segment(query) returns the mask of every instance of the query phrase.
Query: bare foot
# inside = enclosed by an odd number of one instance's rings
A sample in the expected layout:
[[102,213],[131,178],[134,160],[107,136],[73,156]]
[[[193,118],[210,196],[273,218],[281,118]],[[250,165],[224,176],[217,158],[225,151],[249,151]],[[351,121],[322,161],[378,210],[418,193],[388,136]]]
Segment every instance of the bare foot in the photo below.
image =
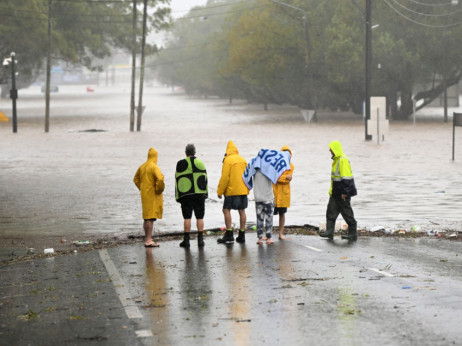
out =
[[267,240],[266,236],[263,236],[262,240],[264,241]]
[[269,245],[275,244],[274,243],[274,241],[270,238],[266,240],[266,244]]
[[154,242],[150,243],[145,243],[144,245],[146,248],[159,247],[159,244],[158,244]]
[[256,244],[258,245],[262,245],[263,244],[263,240],[261,239],[259,239]]
[[284,235],[280,235],[279,238],[280,240],[291,239],[293,238],[290,237],[285,237]]

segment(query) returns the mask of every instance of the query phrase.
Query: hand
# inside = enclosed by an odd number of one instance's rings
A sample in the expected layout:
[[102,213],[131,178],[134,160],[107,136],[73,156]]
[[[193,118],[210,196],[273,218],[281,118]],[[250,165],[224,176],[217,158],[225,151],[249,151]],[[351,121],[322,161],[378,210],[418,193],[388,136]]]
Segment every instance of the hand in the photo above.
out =
[[348,196],[346,194],[342,194],[341,197],[345,202]]
[[222,197],[221,195],[217,195],[217,196],[220,200]]
[[286,180],[291,181],[292,179],[292,175],[286,175]]

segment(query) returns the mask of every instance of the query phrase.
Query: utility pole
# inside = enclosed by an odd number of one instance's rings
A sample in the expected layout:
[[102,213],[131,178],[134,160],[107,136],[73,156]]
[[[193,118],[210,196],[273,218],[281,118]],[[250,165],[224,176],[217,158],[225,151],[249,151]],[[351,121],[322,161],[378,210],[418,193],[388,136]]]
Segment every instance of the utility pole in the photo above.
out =
[[137,0],[133,0],[133,17],[132,40],[132,66],[131,87],[130,110],[130,132],[134,132],[135,114],[135,93],[136,71],[136,48],[137,44],[136,39],[136,31],[137,27],[136,23],[137,19]]
[[145,63],[145,54],[146,32],[147,10],[147,0],[144,0],[143,21],[142,36],[141,55],[140,78],[139,92],[139,96],[137,116],[137,131],[141,131],[141,122],[143,110],[142,102],[143,94],[144,73]]
[[12,80],[12,88],[10,92],[10,97],[12,100],[12,105],[13,125],[13,133],[17,133],[17,116],[16,101],[18,97],[18,93],[16,87],[15,65],[15,54],[13,51],[10,56],[11,60]]
[[50,90],[51,68],[51,26],[52,4],[52,0],[48,0],[48,40],[46,70],[46,81],[45,96],[46,100],[45,111],[45,132],[48,133],[49,131],[50,106]]
[[366,33],[365,36],[365,140],[371,140],[372,136],[368,134],[368,121],[371,117],[370,110],[370,103],[371,71],[371,59],[372,55],[371,38],[372,31],[371,28],[371,0],[366,0],[365,23],[365,29]]

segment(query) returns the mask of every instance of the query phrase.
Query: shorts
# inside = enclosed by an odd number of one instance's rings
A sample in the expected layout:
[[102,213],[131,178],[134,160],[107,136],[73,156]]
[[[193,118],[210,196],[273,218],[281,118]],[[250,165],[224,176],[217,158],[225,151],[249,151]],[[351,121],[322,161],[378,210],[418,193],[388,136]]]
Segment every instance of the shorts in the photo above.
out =
[[242,210],[247,208],[248,206],[248,200],[247,195],[237,195],[235,196],[225,196],[224,200],[223,209],[227,209],[232,210],[230,209],[237,210]]
[[274,215],[278,215],[279,214],[281,215],[287,213],[287,208],[283,207],[275,207],[274,210]]
[[144,221],[154,221],[158,220],[155,218],[151,218],[153,219],[144,219]]
[[181,198],[179,201],[181,205],[182,214],[184,219],[191,219],[193,211],[196,219],[203,219],[205,214],[205,199],[203,195],[189,195]]

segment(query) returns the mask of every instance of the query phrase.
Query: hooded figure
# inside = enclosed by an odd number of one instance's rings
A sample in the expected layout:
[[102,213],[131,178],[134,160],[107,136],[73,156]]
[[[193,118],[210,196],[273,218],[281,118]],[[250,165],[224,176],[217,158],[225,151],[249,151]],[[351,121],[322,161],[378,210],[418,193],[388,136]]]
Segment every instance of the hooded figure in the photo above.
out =
[[332,165],[331,182],[331,186],[329,194],[334,197],[340,197],[343,195],[350,197],[356,196],[357,192],[349,160],[347,156],[343,152],[341,144],[339,141],[333,141],[328,145],[334,155],[332,157],[333,161]]
[[217,196],[221,199],[223,195],[225,196],[223,206],[223,211],[226,229],[224,237],[217,240],[218,243],[230,243],[234,242],[233,230],[231,226],[232,225],[231,210],[238,210],[240,222],[239,223],[240,228],[238,237],[236,239],[237,242],[245,242],[245,229],[246,215],[245,210],[248,205],[248,197],[249,191],[242,178],[247,165],[246,160],[241,156],[235,144],[230,140],[227,145],[226,152],[223,162],[222,173],[217,189]]
[[332,141],[329,146],[333,161],[331,172],[331,187],[329,191],[330,196],[326,213],[326,230],[323,232],[319,232],[319,236],[326,238],[333,239],[334,235],[336,219],[340,213],[348,225],[348,234],[340,238],[352,241],[357,241],[357,223],[354,217],[354,213],[351,204],[351,197],[357,195],[357,192],[350,164],[348,158],[343,152],[341,144],[337,141]]
[[161,219],[163,214],[163,197],[162,193],[165,187],[164,182],[164,177],[160,169],[157,165],[158,153],[154,148],[149,148],[147,161],[140,166],[136,172],[133,181],[140,191],[143,213],[143,220]]
[[[275,199],[275,208],[290,208],[290,182],[292,178],[287,179],[288,176],[292,177],[294,169],[293,163],[291,161],[290,166],[290,170],[286,170],[278,179],[277,184],[273,184],[273,191]],[[284,145],[281,149],[281,151],[288,151],[292,158],[292,152],[288,146]]]
[[245,185],[242,179],[243,174],[246,168],[247,164],[246,160],[240,155],[236,146],[232,140],[230,140],[227,145],[225,157],[223,161],[222,174],[218,185],[217,192],[218,196],[226,195],[224,196],[249,195],[249,189]]

